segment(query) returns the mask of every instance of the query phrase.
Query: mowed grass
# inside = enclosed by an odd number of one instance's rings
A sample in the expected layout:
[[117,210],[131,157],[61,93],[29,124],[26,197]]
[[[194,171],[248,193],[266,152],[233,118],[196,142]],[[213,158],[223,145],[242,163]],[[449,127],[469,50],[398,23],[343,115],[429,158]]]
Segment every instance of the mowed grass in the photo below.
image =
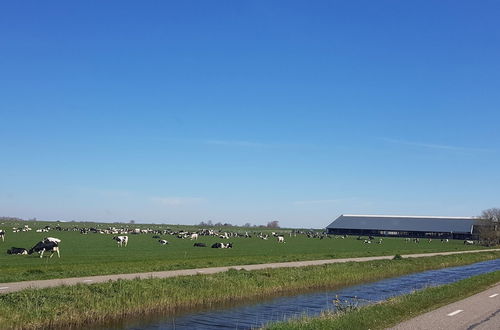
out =
[[[300,235],[296,237],[285,236],[286,244],[280,244],[272,237],[268,240],[263,240],[256,237],[248,238],[232,238],[228,240],[212,237],[201,236],[196,242],[207,243],[206,249],[193,247],[194,240],[182,239],[169,235],[161,235],[162,239],[168,240],[170,244],[163,246],[149,234],[129,235],[129,245],[120,249],[112,239],[113,235],[97,234],[91,233],[83,235],[75,231],[51,231],[47,233],[38,233],[34,231],[14,233],[8,231],[4,242],[0,242],[0,261],[2,265],[0,272],[0,282],[5,282],[98,275],[157,271],[235,265],[320,259],[403,254],[445,251],[467,250],[481,248],[476,246],[464,246],[462,241],[451,241],[446,244],[434,239],[430,244],[424,239],[419,244],[406,242],[401,238],[384,238],[382,244],[365,244],[354,237],[343,239],[315,239]],[[56,255],[52,258],[45,257],[41,259],[35,254],[26,256],[8,255],[5,251],[11,247],[23,247],[28,249],[43,238],[49,236],[63,240],[60,245],[61,259]],[[213,249],[209,246],[215,242],[233,242],[234,249]],[[33,229],[43,227],[44,223],[29,224]],[[243,233],[249,229],[231,228]],[[278,229],[277,232],[286,232]],[[170,227],[166,225],[161,228]]]

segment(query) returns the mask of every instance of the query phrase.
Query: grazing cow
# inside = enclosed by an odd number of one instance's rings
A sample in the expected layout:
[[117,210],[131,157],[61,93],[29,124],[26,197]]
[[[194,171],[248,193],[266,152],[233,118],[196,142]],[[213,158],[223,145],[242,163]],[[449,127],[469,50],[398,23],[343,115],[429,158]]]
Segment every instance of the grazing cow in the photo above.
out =
[[117,236],[113,237],[113,240],[117,241],[117,243],[120,247],[124,246],[126,247],[128,243],[128,236]]
[[474,243],[474,241],[470,240],[465,240],[464,243],[464,245],[473,245]]
[[60,259],[60,254],[58,245],[62,241],[59,239],[51,237],[47,237],[38,243],[27,252],[31,255],[34,251],[40,254],[40,258],[42,258],[45,251],[47,251],[51,252],[50,259],[53,255],[56,251],[58,256]]
[[277,236],[277,239],[278,243],[285,243],[284,236]]
[[29,251],[24,248],[20,248],[12,247],[11,249],[7,250],[7,254],[23,255],[27,255]]
[[258,237],[264,240],[267,240],[268,239],[268,235],[263,235],[261,232]]
[[194,243],[194,245],[192,246],[197,247],[206,247],[206,244],[204,243]]
[[233,248],[232,243],[215,243],[210,247],[215,248]]
[[0,229],[0,237],[2,240],[3,242],[5,238],[5,231]]
[[168,242],[167,240],[162,240],[164,239],[158,241],[161,245],[165,245],[169,243]]
[[190,239],[193,240],[197,240],[199,235],[197,233],[193,233],[193,235],[192,233]]

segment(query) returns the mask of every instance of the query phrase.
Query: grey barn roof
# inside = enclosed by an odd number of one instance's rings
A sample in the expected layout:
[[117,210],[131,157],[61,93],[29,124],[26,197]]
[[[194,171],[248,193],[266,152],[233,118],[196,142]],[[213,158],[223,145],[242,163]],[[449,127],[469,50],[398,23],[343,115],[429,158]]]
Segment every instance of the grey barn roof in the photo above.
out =
[[475,222],[474,218],[466,217],[443,217],[421,216],[399,216],[377,215],[341,215],[329,225],[326,227],[333,229],[357,229],[374,230],[397,231],[410,231],[433,232],[472,233],[473,226]]

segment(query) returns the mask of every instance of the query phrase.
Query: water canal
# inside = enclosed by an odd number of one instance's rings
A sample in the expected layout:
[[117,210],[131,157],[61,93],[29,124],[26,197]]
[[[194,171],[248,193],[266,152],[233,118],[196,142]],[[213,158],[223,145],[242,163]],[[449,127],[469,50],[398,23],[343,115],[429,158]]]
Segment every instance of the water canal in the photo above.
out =
[[422,272],[344,288],[336,290],[323,291],[249,302],[239,305],[230,305],[180,314],[132,321],[126,323],[116,324],[105,329],[154,330],[152,329],[250,329],[260,327],[270,322],[282,321],[287,319],[304,315],[315,316],[326,310],[335,310],[334,299],[338,298],[343,301],[361,306],[374,303],[429,287],[452,283],[473,276],[500,270],[500,259],[496,259],[477,263],[469,265]]

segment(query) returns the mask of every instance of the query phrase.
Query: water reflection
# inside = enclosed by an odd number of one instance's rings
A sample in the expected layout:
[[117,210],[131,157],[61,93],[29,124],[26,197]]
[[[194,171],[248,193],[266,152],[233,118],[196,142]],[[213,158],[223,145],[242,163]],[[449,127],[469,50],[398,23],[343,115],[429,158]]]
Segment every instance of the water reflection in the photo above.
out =
[[500,270],[500,258],[470,265],[423,272],[345,288],[337,290],[325,291],[271,299],[264,301],[260,301],[238,306],[228,306],[186,314],[146,320],[141,320],[115,326],[107,329],[153,330],[157,329],[250,329],[262,326],[269,322],[281,321],[306,314],[312,316],[317,315],[326,310],[335,310],[333,300],[337,297],[342,300],[352,301],[361,305],[373,303],[428,287],[451,283],[473,276]]

